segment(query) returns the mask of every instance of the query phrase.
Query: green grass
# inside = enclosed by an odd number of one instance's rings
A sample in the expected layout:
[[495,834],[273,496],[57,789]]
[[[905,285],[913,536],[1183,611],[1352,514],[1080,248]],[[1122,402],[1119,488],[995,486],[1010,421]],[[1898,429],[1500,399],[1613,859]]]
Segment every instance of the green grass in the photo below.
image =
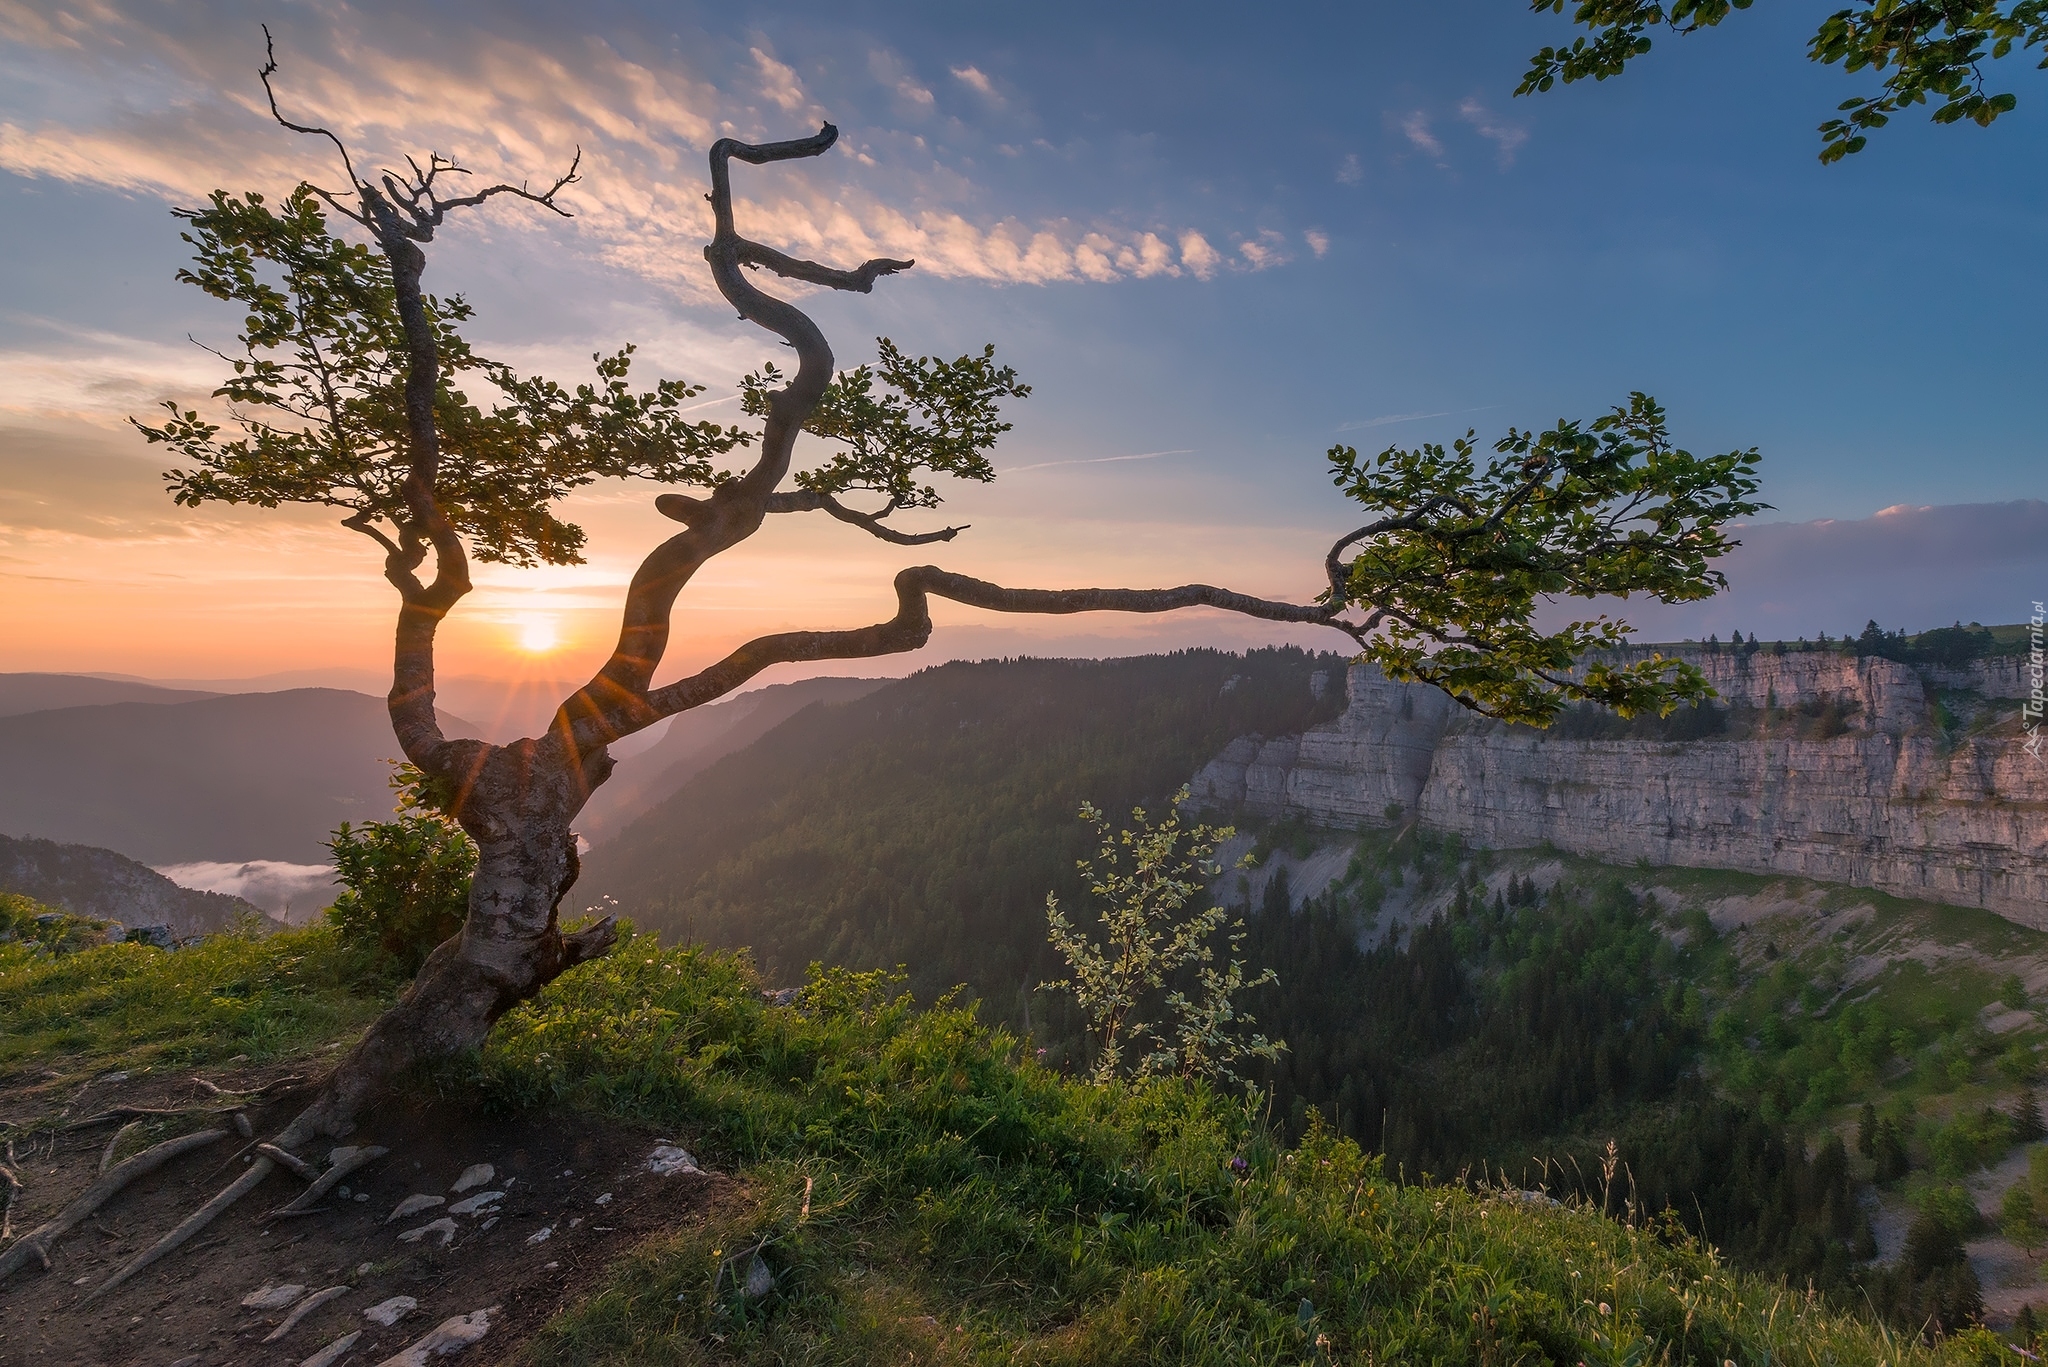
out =
[[[1393,1182],[1377,1159],[1317,1128],[1289,1150],[1256,1106],[1179,1080],[1100,1089],[1045,1068],[1018,1040],[952,1001],[919,1010],[884,974],[816,973],[796,1007],[769,1006],[744,955],[660,946],[642,936],[565,978],[503,1020],[484,1051],[438,1080],[499,1111],[553,1109],[661,1126],[736,1178],[707,1220],[646,1244],[614,1264],[599,1292],[556,1319],[523,1354],[533,1364],[968,1362],[972,1363],[1958,1363],[1994,1360],[1990,1336],[1965,1334],[1931,1349],[1904,1341],[1791,1288],[1735,1272],[1672,1228],[1489,1189]],[[52,957],[21,946],[0,947],[0,1067],[17,1076],[33,1068],[188,1063],[245,1054],[258,1059],[314,1050],[366,1022],[390,993],[325,927],[263,937],[222,935],[176,953],[116,945]],[[774,1272],[773,1291],[751,1301],[738,1291],[756,1255]]]
[[[1483,1190],[1397,1183],[1351,1143],[1314,1130],[1297,1150],[1278,1146],[1256,1110],[1194,1084],[1087,1087],[1038,1065],[1011,1036],[950,1003],[919,1011],[882,975],[822,974],[794,1009],[764,1005],[744,958],[631,942],[505,1019],[478,1065],[483,1096],[500,1107],[559,1105],[671,1127],[744,1177],[740,1193],[709,1223],[643,1249],[616,1266],[606,1289],[556,1321],[527,1355],[536,1364],[983,1362],[1073,1363],[1556,1362],[1788,1363],[1963,1362],[1986,1350],[1980,1336],[1924,1350],[1778,1285],[1738,1274],[1670,1230]],[[750,1302],[737,1289],[755,1255],[776,1275],[773,1292]]]
[[383,1008],[390,984],[367,973],[361,956],[342,949],[331,929],[324,925],[272,934],[223,933],[174,952],[126,942],[52,956],[25,944],[0,944],[0,1078],[19,1076],[30,1068],[71,1072],[116,1062],[129,1069],[195,1064],[243,1055],[260,1061],[300,1052],[368,1022]]

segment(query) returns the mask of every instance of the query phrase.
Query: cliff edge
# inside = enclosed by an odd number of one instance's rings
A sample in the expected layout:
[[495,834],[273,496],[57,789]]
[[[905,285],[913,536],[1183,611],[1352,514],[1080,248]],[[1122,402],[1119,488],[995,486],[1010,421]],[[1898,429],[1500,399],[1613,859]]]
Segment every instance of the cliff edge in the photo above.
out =
[[2028,696],[2022,660],[1996,657],[1961,667],[1919,666],[1817,650],[1782,654],[1667,650],[1699,664],[1720,698],[1696,718],[1658,729],[1694,733],[1696,738],[1662,738],[1581,708],[1545,732],[1473,718],[1432,686],[1392,683],[1372,665],[1351,666],[1347,709],[1338,719],[1299,736],[1235,740],[1194,777],[1190,800],[1205,809],[1267,817],[1298,816],[1327,829],[1383,826],[1408,817],[1492,849],[1542,845],[1607,861],[1781,873],[1985,909],[2034,928],[2048,928],[2048,758],[2028,754],[2021,741],[2019,700]]

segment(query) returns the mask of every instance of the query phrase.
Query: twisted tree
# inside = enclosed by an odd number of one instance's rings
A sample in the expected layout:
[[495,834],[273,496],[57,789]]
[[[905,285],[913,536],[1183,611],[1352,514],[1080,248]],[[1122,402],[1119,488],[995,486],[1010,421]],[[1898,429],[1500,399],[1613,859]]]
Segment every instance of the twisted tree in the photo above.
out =
[[[730,692],[775,663],[875,656],[920,648],[931,634],[930,598],[1014,613],[1161,612],[1197,606],[1340,631],[1393,675],[1436,683],[1474,711],[1539,725],[1576,699],[1661,712],[1709,693],[1697,670],[1668,659],[1580,668],[1586,650],[1626,640],[1626,624],[1600,616],[1545,632],[1532,619],[1543,600],[1645,592],[1669,603],[1708,597],[1724,583],[1712,562],[1732,547],[1723,524],[1756,510],[1753,451],[1698,458],[1670,444],[1661,411],[1643,395],[1594,422],[1505,435],[1484,460],[1469,434],[1449,447],[1330,452],[1335,485],[1373,516],[1330,546],[1312,602],[1274,601],[1200,583],[1162,589],[1005,587],[923,564],[895,576],[896,613],[870,626],[765,634],[694,674],[656,687],[676,599],[701,567],[778,516],[817,511],[898,546],[950,540],[961,528],[903,532],[889,518],[940,503],[931,476],[989,481],[1002,401],[1029,393],[990,348],[950,361],[909,357],[881,338],[878,364],[837,374],[829,342],[802,309],[756,285],[757,273],[860,294],[914,263],[877,258],[849,271],[794,258],[738,232],[731,167],[814,158],[833,145],[837,130],[765,145],[722,138],[708,152],[714,235],[704,251],[715,286],[738,313],[796,351],[793,375],[768,367],[740,382],[756,431],[683,420],[682,403],[701,390],[674,380],[634,391],[631,347],[598,360],[596,380],[570,389],[476,356],[457,331],[470,306],[425,292],[426,249],[453,214],[503,198],[566,213],[557,198],[577,166],[540,191],[507,184],[450,194],[465,170],[437,153],[399,173],[364,174],[332,131],[287,120],[271,87],[275,60],[261,74],[278,124],[332,143],[348,181],[341,191],[303,185],[281,204],[216,191],[207,208],[181,212],[196,261],[181,277],[246,310],[240,350],[221,389],[235,434],[189,410],[139,429],[187,461],[165,476],[178,502],[314,503],[343,511],[342,525],[374,541],[399,600],[389,709],[397,741],[476,844],[478,860],[463,930],[431,953],[406,992],[328,1075],[309,1104],[203,1218],[263,1180],[277,1155],[353,1131],[369,1102],[411,1064],[477,1047],[503,1012],[614,942],[612,921],[565,931],[559,905],[578,875],[574,818],[611,771],[610,743]],[[446,737],[435,710],[434,647],[438,626],[470,590],[469,559],[557,564],[578,560],[584,535],[550,510],[566,492],[596,479],[631,477],[696,488],[655,499],[682,529],[651,550],[629,583],[616,645],[598,673],[561,704],[545,734],[502,745]],[[792,473],[800,433],[824,444],[822,461]],[[190,1237],[184,1225],[107,1286]],[[330,232],[329,211],[353,227],[357,241]],[[487,407],[464,387],[496,390]],[[880,499],[871,512],[843,500]]]

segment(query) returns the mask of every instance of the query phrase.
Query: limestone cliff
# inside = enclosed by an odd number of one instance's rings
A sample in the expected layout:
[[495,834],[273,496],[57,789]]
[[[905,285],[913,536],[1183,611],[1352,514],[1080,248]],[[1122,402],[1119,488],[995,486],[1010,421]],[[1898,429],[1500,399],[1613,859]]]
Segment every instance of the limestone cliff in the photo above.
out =
[[[2017,662],[1996,660],[1946,670],[1816,651],[1786,654],[1686,653],[1707,675],[1736,724],[1702,740],[1578,739],[1475,719],[1432,687],[1391,683],[1369,664],[1351,668],[1347,711],[1335,721],[1298,737],[1238,739],[1193,779],[1193,801],[1207,808],[1266,816],[1299,815],[1324,828],[1356,829],[1412,814],[1425,825],[1495,849],[1542,844],[1610,861],[1778,872],[1989,909],[2027,925],[2048,928],[2048,759],[2029,756],[2017,737],[2017,699],[2026,691]],[[1839,734],[1820,735],[1799,720],[1825,706]]]

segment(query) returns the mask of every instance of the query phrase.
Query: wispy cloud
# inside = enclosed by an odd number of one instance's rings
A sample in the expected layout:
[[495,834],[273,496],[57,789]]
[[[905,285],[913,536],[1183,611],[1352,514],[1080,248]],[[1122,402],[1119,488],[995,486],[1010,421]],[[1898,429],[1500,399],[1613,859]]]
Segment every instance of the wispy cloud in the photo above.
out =
[[1337,426],[1334,430],[1340,432],[1370,429],[1427,419],[1454,415],[1452,410],[1434,412],[1420,412],[1382,416],[1369,419],[1346,422]]
[[1501,406],[1495,403],[1456,410],[1405,413],[1380,416],[1368,419],[1350,421],[1340,424],[1332,430],[1338,432],[1364,430],[1422,420],[1490,411]]
[[1498,164],[1503,171],[1512,166],[1518,149],[1527,141],[1529,135],[1526,129],[1500,120],[1475,98],[1467,98],[1460,104],[1459,113],[1480,135],[1496,144]]
[[1243,241],[1239,245],[1239,252],[1252,271],[1262,270],[1286,264],[1292,259],[1286,248],[1286,238],[1277,231],[1267,229],[1261,231],[1257,238]]
[[974,66],[970,66],[950,68],[951,75],[986,99],[1000,105],[1002,101],[989,77]]
[[1060,467],[1147,460],[1194,453],[1194,449],[1171,450],[1093,458],[1086,458],[1045,462],[1006,468],[1001,473],[1014,474]]
[[758,46],[750,49],[760,71],[762,93],[780,108],[793,113],[803,110],[807,101],[794,69],[778,61]]
[[1315,257],[1320,258],[1327,253],[1331,240],[1327,234],[1319,230],[1311,229],[1304,232],[1304,239],[1310,248]]
[[917,81],[902,59],[892,52],[877,50],[870,54],[869,68],[876,80],[895,94],[899,100],[918,113],[928,112],[935,105],[935,98],[932,91]]
[[1180,249],[1182,261],[1186,268],[1198,278],[1209,279],[1223,263],[1222,255],[1198,232],[1190,230],[1182,234],[1180,241]]
[[[565,44],[524,40],[515,28],[438,12],[432,25],[383,17],[373,29],[347,8],[295,8],[279,31],[280,93],[294,116],[334,128],[369,166],[393,165],[430,147],[459,157],[481,180],[541,178],[583,149],[583,181],[562,195],[577,220],[568,228],[541,216],[493,210],[490,231],[566,233],[596,258],[696,298],[710,298],[698,250],[710,227],[700,157],[715,137],[788,137],[792,119],[820,114],[819,96],[763,44],[749,45],[729,88],[698,75],[678,54],[629,52],[594,36]],[[148,0],[103,0],[68,11],[65,23],[29,23],[10,0],[0,0],[7,35],[62,72],[71,92],[59,117],[0,100],[0,170],[192,202],[219,185],[277,191],[303,178],[332,182],[337,173],[325,146],[271,125],[253,76],[261,40],[221,42],[244,27],[229,16],[187,27]],[[955,168],[937,167],[922,140],[888,127],[851,130],[841,140],[845,154],[791,173],[781,167],[745,174],[738,211],[749,234],[820,259],[848,264],[874,256],[915,257],[920,273],[1014,284],[1186,275],[1199,279],[1265,264],[1244,253],[1228,262],[1209,240],[1219,230],[1003,214],[989,190]],[[877,50],[869,65],[907,118],[920,120],[935,98],[898,56]],[[975,67],[955,74],[977,90]],[[253,6],[245,30],[258,36]]]
[[1402,117],[1399,122],[1402,133],[1411,144],[1441,161],[1445,151],[1444,146],[1431,130],[1429,114],[1418,109]]
[[1363,181],[1363,172],[1359,157],[1354,153],[1346,155],[1340,162],[1335,175],[1336,183],[1355,186]]
[[128,415],[148,415],[162,400],[173,399],[185,404],[201,403],[220,382],[221,363],[188,343],[157,342],[71,326],[54,320],[11,315],[8,321],[46,336],[34,346],[0,351],[0,414],[18,418],[83,420],[98,426],[124,427]]

